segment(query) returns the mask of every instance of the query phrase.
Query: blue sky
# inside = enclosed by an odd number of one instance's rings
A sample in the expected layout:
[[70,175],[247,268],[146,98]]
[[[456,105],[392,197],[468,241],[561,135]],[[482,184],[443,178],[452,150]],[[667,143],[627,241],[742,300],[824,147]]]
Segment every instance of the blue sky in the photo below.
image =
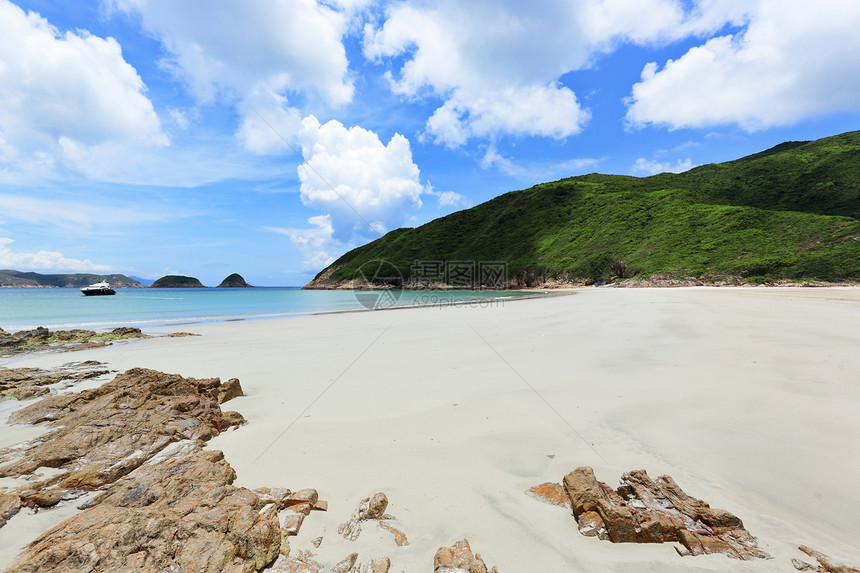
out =
[[363,0],[246,0],[242,2],[153,0],[0,1],[0,268],[45,272],[116,272],[150,278],[171,274],[194,275],[210,286],[236,271],[255,285],[302,285],[342,253],[397,227],[416,225],[534,183],[597,171],[642,176],[734,159],[789,140],[807,140],[859,129],[860,117],[860,3],[853,0],[563,0],[383,1]]

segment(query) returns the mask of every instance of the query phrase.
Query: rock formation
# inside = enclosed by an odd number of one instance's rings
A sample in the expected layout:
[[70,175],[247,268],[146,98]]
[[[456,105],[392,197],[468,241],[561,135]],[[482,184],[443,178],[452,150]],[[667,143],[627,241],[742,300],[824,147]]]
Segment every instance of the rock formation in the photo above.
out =
[[361,533],[361,523],[367,521],[374,521],[382,528],[394,535],[397,546],[407,546],[408,542],[406,535],[397,529],[382,520],[394,520],[394,517],[385,513],[388,503],[388,498],[384,493],[380,492],[362,500],[350,520],[338,526],[338,533],[350,541],[355,541]]
[[470,546],[467,540],[463,539],[450,547],[440,547],[435,554],[434,563],[434,573],[499,573],[495,566],[489,569],[479,554],[473,554]]
[[[739,518],[725,510],[711,508],[706,502],[689,496],[668,476],[660,476],[653,482],[643,469],[623,474],[620,487],[614,490],[605,483],[597,481],[591,467],[580,467],[564,477],[563,488],[582,534],[618,543],[625,542],[648,543],[680,542],[685,550],[676,549],[680,555],[696,555],[720,553],[736,559],[771,558],[768,554],[758,548],[756,539],[745,529]],[[567,505],[560,498],[558,484],[543,484],[530,490],[531,494],[557,505]]]
[[11,414],[11,423],[47,423],[56,429],[33,441],[0,450],[0,477],[28,476],[40,466],[64,470],[48,480],[34,482],[25,490],[10,490],[5,493],[19,496],[21,504],[50,500],[71,499],[83,492],[108,485],[141,465],[171,443],[183,440],[207,440],[228,428],[245,422],[238,412],[222,412],[220,402],[242,390],[237,381],[229,385],[230,392],[225,394],[219,379],[192,379],[145,369],[131,369],[98,388],[72,394],[50,396]]
[[233,273],[227,277],[219,284],[217,288],[252,288],[252,285],[248,284],[241,275],[237,273]]
[[806,546],[800,545],[799,550],[818,561],[818,565],[813,565],[799,559],[792,559],[792,563],[795,569],[802,571],[809,571],[817,573],[860,573],[860,568],[848,566],[836,561],[830,557]]
[[247,572],[261,570],[278,556],[280,539],[277,505],[249,490],[231,485],[237,475],[219,452],[202,450],[198,444],[192,443],[175,449],[166,459],[155,459],[143,465],[133,474],[118,481],[88,504],[89,509],[63,522],[40,536],[21,553],[10,570],[23,573],[53,571],[124,571],[133,570],[166,571]]
[[65,382],[71,383],[100,376],[109,373],[108,369],[99,368],[103,363],[96,361],[88,361],[84,362],[72,362],[52,371],[48,371],[37,368],[0,369],[0,399],[11,397],[20,400],[36,397],[49,393],[49,385]]
[[9,334],[4,331],[0,332],[0,356],[42,350],[77,350],[105,346],[116,340],[139,338],[149,338],[137,328],[120,327],[108,332],[97,332],[90,330],[75,329],[66,331],[50,331],[42,326],[31,330],[25,330]]

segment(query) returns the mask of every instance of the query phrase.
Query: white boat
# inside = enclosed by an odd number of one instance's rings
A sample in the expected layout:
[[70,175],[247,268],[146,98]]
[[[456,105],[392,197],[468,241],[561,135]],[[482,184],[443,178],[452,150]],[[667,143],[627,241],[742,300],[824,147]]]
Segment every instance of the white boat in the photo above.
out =
[[111,288],[107,282],[100,282],[81,288],[82,293],[86,296],[109,295],[114,295],[116,294],[115,290]]

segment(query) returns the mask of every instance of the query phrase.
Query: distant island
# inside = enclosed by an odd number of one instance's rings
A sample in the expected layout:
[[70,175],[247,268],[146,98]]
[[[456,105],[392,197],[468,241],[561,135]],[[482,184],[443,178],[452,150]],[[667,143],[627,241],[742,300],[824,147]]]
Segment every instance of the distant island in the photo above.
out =
[[252,285],[248,284],[241,275],[237,273],[233,273],[227,277],[219,284],[217,288],[252,288]]
[[154,283],[146,288],[206,288],[197,278],[177,275],[167,275],[169,276],[162,277],[153,282]]
[[142,287],[141,283],[134,279],[122,274],[113,274],[103,275],[82,273],[74,274],[43,274],[32,272],[25,272],[6,269],[0,271],[0,287],[37,288],[56,288],[81,287],[100,282],[108,282],[111,287],[125,288],[130,287]]
[[860,132],[851,132],[810,142],[788,142],[759,153],[725,163],[704,165],[679,174],[667,173],[646,177],[592,174],[569,178],[502,195],[477,206],[442,217],[417,228],[399,229],[347,253],[319,273],[305,288],[522,288],[605,283],[632,279],[643,284],[735,284],[783,281],[860,281]]

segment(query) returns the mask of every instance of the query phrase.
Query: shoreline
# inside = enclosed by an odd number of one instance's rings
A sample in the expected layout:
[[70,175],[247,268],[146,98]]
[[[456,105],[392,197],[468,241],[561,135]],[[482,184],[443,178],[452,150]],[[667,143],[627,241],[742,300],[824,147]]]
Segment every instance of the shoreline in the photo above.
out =
[[[691,287],[667,289],[576,289],[577,296],[541,296],[491,308],[422,307],[399,313],[338,312],[262,321],[221,322],[198,325],[199,338],[157,339],[67,354],[22,357],[15,365],[54,368],[69,360],[100,360],[119,372],[138,366],[194,377],[239,378],[247,395],[230,402],[249,424],[215,437],[207,447],[221,450],[238,474],[237,486],[315,487],[329,503],[329,512],[311,517],[293,544],[294,550],[311,549],[329,564],[356,550],[365,558],[385,553],[392,558],[392,571],[426,570],[435,550],[467,536],[474,549],[503,573],[522,571],[786,571],[802,543],[855,565],[860,561],[855,535],[860,528],[860,492],[851,486],[860,480],[860,429],[856,319],[860,308],[860,290],[820,289]],[[586,464],[613,487],[621,473],[642,467],[652,476],[669,473],[687,493],[736,514],[774,560],[739,562],[720,555],[680,558],[669,546],[608,543],[580,536],[569,514],[529,498],[525,491]],[[362,499],[377,491],[387,492],[396,527],[409,535],[410,547],[395,547],[389,538],[368,529],[356,543],[338,537],[336,530]],[[33,516],[21,515],[0,530],[0,548],[27,541],[10,530]],[[320,534],[325,539],[318,550],[308,544]],[[10,551],[0,551],[0,566],[7,565]]]

